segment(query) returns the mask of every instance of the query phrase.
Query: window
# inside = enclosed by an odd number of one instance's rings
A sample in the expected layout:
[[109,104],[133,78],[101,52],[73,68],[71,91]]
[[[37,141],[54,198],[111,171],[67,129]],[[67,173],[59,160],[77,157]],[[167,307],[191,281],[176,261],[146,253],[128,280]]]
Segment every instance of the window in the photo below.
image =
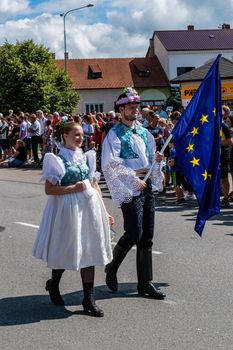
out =
[[177,67],[177,76],[179,76],[192,70],[196,68],[194,67]]
[[86,103],[85,106],[86,114],[92,113],[94,110],[97,114],[99,112],[103,112],[104,110],[104,104],[102,103]]
[[142,64],[134,64],[134,67],[136,72],[139,77],[148,77],[150,73],[149,69],[146,66]]
[[101,69],[98,64],[94,65],[89,65],[88,70],[88,79],[95,79],[102,78],[102,73]]

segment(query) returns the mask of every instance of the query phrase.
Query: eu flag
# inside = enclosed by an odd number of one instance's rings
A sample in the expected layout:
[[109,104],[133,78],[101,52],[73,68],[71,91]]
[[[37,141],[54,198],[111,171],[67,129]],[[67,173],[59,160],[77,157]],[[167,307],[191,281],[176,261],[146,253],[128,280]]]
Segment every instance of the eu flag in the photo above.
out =
[[220,212],[220,170],[219,166],[220,158],[220,131],[222,120],[221,95],[221,85],[219,67],[219,63],[221,55],[218,55],[195,94],[188,105],[185,111],[176,125],[172,133],[178,161],[184,175],[192,187],[198,201],[199,209],[196,220],[195,231],[201,236],[207,219]]

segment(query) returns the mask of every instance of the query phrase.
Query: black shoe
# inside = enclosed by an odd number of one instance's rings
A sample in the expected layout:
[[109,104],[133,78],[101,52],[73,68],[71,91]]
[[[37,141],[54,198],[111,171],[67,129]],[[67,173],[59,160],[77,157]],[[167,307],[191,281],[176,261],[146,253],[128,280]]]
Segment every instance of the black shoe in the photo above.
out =
[[118,290],[117,272],[120,265],[124,259],[127,254],[127,251],[126,251],[117,244],[114,248],[113,253],[113,259],[110,263],[106,265],[105,269],[106,275],[106,283],[109,289],[115,292]]
[[187,204],[187,200],[186,202],[185,198],[180,198],[182,199],[177,199],[176,204],[179,205],[186,205]]
[[93,300],[87,300],[83,299],[82,304],[84,311],[91,314],[92,316],[97,317],[102,317],[104,316],[104,312],[97,306]]
[[106,278],[105,280],[107,285],[109,289],[115,292],[118,290],[118,283],[117,279],[116,272],[112,269],[110,264],[109,264],[105,266]]
[[149,282],[142,284],[138,284],[137,288],[138,290],[138,294],[142,296],[147,295],[152,298],[154,299],[163,300],[165,299],[166,295],[159,291],[151,282]]
[[59,288],[58,284],[54,283],[52,279],[49,279],[46,283],[45,290],[49,292],[49,295],[52,302],[56,305],[64,305],[64,302],[60,294]]
[[229,208],[230,206],[229,200],[225,198],[224,197],[220,203],[220,208],[224,209],[225,208]]

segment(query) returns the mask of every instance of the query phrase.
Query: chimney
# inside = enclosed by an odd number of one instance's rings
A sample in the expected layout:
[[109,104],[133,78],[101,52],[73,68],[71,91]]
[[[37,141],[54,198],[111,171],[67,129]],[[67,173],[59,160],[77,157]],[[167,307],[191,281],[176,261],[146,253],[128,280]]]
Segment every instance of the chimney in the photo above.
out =
[[230,24],[222,24],[222,28],[223,30],[226,29],[230,29]]
[[149,48],[147,54],[146,58],[147,57],[153,57],[155,56],[154,47],[154,42],[152,37],[150,40],[149,38]]
[[193,31],[194,29],[194,25],[188,25],[187,28],[188,31]]

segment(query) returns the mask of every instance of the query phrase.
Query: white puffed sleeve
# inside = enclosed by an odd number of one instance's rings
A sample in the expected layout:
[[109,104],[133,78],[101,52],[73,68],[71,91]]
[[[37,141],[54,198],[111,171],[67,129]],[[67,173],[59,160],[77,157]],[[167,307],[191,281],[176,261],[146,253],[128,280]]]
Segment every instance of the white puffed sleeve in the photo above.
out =
[[164,179],[164,175],[162,170],[163,166],[163,162],[160,163],[156,162],[154,163],[155,156],[156,152],[156,146],[153,135],[152,134],[148,132],[147,137],[148,141],[149,157],[150,164],[153,165],[150,177],[152,184],[153,191],[157,191],[161,192],[163,189]]
[[98,182],[101,174],[100,173],[96,171],[96,151],[94,150],[90,150],[85,153],[87,161],[87,162],[89,169],[89,178],[90,182],[94,177]]
[[44,158],[43,161],[43,176],[41,177],[41,181],[45,181],[47,180],[54,185],[55,185],[61,181],[65,174],[65,167],[63,162],[61,158],[56,156],[52,153],[46,153]]
[[104,140],[102,147],[102,153],[101,164],[105,179],[113,200],[115,204],[119,207],[124,203],[130,202],[133,198],[135,194],[140,194],[140,179],[136,175],[135,171],[128,167],[124,166],[123,161],[120,157],[121,144],[119,139],[114,131],[110,130],[107,136]]

